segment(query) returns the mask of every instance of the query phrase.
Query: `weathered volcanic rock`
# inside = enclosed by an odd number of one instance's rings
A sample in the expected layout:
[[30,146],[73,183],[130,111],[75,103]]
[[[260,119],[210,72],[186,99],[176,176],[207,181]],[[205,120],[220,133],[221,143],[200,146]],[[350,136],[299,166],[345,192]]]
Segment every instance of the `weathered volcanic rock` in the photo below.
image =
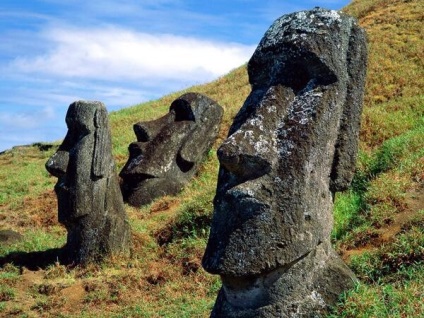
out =
[[203,95],[196,93],[188,93],[181,96],[172,103],[168,114],[158,119],[147,122],[140,122],[134,125],[134,131],[138,140],[129,146],[130,157],[120,174],[123,180],[121,188],[125,201],[134,206],[139,206],[150,203],[155,198],[166,195],[177,194],[197,171],[201,162],[207,154],[216,138],[219,131],[219,126],[222,118],[223,110],[216,102]]
[[77,264],[97,261],[109,255],[116,254],[129,254],[130,230],[119,185],[118,177],[115,171],[115,165],[112,155],[112,149],[111,138],[106,108],[102,102],[77,101],[70,105],[66,117],[68,129],[67,135],[58,150],[46,163],[46,169],[58,179],[55,189],[58,201],[58,210],[59,222],[65,225],[68,233],[65,253],[69,261]]
[[347,188],[353,176],[358,140],[366,67],[366,46],[365,35],[354,19],[339,12],[317,8],[283,16],[274,22],[261,41],[248,64],[248,72],[252,90],[233,122],[228,137],[217,151],[220,165],[211,232],[203,260],[203,266],[209,273],[221,275],[222,285],[211,317],[317,317],[335,302],[340,294],[354,285],[355,277],[330,246],[330,234],[333,224],[332,212],[334,193]]

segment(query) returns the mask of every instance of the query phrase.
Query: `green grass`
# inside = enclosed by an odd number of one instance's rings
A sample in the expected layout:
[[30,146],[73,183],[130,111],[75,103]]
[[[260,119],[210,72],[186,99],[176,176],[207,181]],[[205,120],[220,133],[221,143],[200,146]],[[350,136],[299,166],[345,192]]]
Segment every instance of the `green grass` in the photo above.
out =
[[418,264],[405,269],[401,269],[393,276],[391,282],[385,282],[369,284],[359,283],[354,290],[344,294],[338,307],[334,308],[332,313],[326,317],[331,318],[386,318],[421,317],[424,310],[424,303],[421,301],[424,297],[424,291],[422,287],[424,283],[424,266]]
[[424,240],[423,235],[424,227],[422,226],[414,226],[405,233],[401,233],[396,236],[393,241],[374,251],[366,252],[358,256],[353,257],[349,265],[363,282],[377,282],[389,279],[400,270],[407,269],[412,266],[420,267],[424,265]]
[[[48,151],[39,151],[37,147],[22,147],[0,156],[0,164],[5,167],[13,167],[13,169],[0,169],[0,181],[1,185],[0,200],[0,205],[19,201],[22,197],[30,195],[38,194],[46,190],[51,188],[54,183],[52,179],[47,178],[48,174],[46,170],[40,168],[54,152],[54,148]],[[25,161],[21,159],[25,157]]]
[[333,241],[339,240],[343,236],[350,232],[354,228],[358,226],[361,222],[359,215],[362,208],[363,203],[363,199],[360,194],[353,191],[348,191],[344,193],[337,194],[334,209],[334,226],[332,232],[332,237]]
[[366,224],[365,230],[373,226],[382,226],[387,218],[405,209],[406,194],[414,185],[416,181],[421,182],[419,175],[423,170],[423,164],[419,159],[424,157],[424,149],[423,145],[424,135],[424,124],[400,135],[387,140],[370,154],[360,153],[357,170],[350,190],[344,193],[338,193],[335,200],[334,213],[335,223],[332,234],[333,240],[339,240],[350,231]]
[[35,229],[25,232],[24,236],[22,241],[14,244],[8,245],[0,245],[0,255],[5,255],[13,251],[26,252],[44,251],[49,249],[62,247],[66,242],[66,237],[64,237],[64,230],[58,227],[56,231],[52,233],[41,229]]

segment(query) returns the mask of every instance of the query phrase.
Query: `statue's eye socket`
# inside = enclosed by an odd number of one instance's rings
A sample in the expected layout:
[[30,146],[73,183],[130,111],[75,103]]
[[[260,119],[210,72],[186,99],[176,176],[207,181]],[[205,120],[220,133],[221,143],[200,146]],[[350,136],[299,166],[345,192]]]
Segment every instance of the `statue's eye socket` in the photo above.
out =
[[142,155],[142,153],[143,153],[141,144],[138,142],[134,142],[129,145],[128,149],[132,157],[133,155],[134,157]]
[[170,108],[170,112],[174,112],[175,116],[175,121],[195,121],[195,117],[191,106],[186,100],[180,99],[176,99],[172,104]]
[[72,118],[68,118],[70,119],[66,119],[66,121],[68,129],[68,134],[72,136],[72,140],[77,141],[81,139],[85,136],[89,134],[90,134],[92,129],[85,124],[78,121]]
[[139,142],[146,142],[152,139],[151,138],[151,137],[147,128],[142,126],[143,125],[134,125],[134,127],[133,128]]

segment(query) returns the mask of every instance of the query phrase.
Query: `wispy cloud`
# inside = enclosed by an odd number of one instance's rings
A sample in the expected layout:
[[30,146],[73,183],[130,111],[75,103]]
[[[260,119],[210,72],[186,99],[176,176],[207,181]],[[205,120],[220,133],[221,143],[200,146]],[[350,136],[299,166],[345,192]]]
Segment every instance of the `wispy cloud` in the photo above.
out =
[[210,41],[194,38],[165,34],[158,34],[154,35],[111,26],[100,29],[89,29],[65,27],[44,31],[44,39],[50,42],[51,49],[42,55],[25,57],[20,57],[14,60],[11,67],[23,73],[33,73],[53,75],[59,77],[102,79],[114,80],[131,79],[172,79],[198,81],[206,81],[226,73],[233,68],[246,62],[253,52],[255,46]]
[[12,113],[1,111],[0,114],[0,126],[12,125],[16,129],[30,129],[34,128],[38,126],[38,119],[46,121],[53,119],[55,115],[54,109],[51,107],[45,107],[42,109],[37,111]]
[[[147,34],[129,29],[110,26],[99,28],[61,26],[45,28],[42,33],[34,34],[28,42],[34,41],[34,47],[38,47],[35,55],[32,50],[25,50],[8,64],[3,65],[1,78],[7,79],[0,89],[2,105],[13,108],[19,105],[28,110],[24,112],[6,110],[0,113],[0,150],[5,149],[17,144],[25,144],[40,140],[56,140],[63,137],[66,130],[63,118],[67,107],[71,102],[81,99],[99,100],[104,102],[110,111],[161,96],[166,92],[182,89],[195,83],[202,83],[213,79],[246,62],[250,57],[255,47],[241,44],[207,40],[169,34]],[[27,34],[23,33],[19,41],[23,43]],[[54,108],[55,112],[46,112]],[[12,89],[15,94],[9,94]]]
[[[52,107],[44,107],[40,109],[28,111],[20,111],[12,113],[5,110],[0,111],[0,144],[1,146],[0,151],[11,147],[15,145],[21,145],[31,143],[37,141],[57,139],[58,132],[62,130],[62,125],[57,125],[54,123],[56,116],[56,110]],[[44,128],[45,124],[50,124],[51,130],[49,131]],[[54,138],[52,138],[52,130]]]

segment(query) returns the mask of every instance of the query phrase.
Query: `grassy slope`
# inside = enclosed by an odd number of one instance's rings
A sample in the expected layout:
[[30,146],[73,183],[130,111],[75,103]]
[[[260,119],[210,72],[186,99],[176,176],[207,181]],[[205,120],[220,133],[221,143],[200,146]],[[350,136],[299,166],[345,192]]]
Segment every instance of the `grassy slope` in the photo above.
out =
[[[12,229],[22,233],[24,238],[21,242],[0,245],[0,262],[4,264],[0,271],[0,316],[37,317],[75,316],[94,317],[207,317],[219,287],[219,280],[201,270],[200,261],[206,241],[218,166],[213,150],[196,178],[179,196],[162,198],[141,209],[127,208],[133,228],[134,253],[130,260],[117,259],[89,268],[67,268],[54,262],[54,248],[62,246],[65,240],[65,231],[57,222],[56,199],[52,190],[56,178],[49,177],[43,166],[47,158],[54,152],[54,148],[43,151],[35,146],[15,149],[0,156],[0,229]],[[369,37],[369,66],[357,172],[351,190],[337,195],[333,236],[335,247],[362,280],[357,289],[341,297],[340,305],[333,309],[332,317],[417,317],[424,311],[422,286],[424,282],[424,189],[424,99],[423,34],[422,27],[424,6],[422,1],[370,0],[355,0],[344,11],[358,17]],[[134,138],[131,127],[135,121],[157,118],[166,112],[170,104],[182,91],[155,101],[139,105],[110,114],[115,155],[119,169],[126,162],[127,146]],[[225,109],[224,123],[216,145],[221,143],[234,116],[250,91],[244,65],[214,82],[188,89],[206,94],[220,103]]]

